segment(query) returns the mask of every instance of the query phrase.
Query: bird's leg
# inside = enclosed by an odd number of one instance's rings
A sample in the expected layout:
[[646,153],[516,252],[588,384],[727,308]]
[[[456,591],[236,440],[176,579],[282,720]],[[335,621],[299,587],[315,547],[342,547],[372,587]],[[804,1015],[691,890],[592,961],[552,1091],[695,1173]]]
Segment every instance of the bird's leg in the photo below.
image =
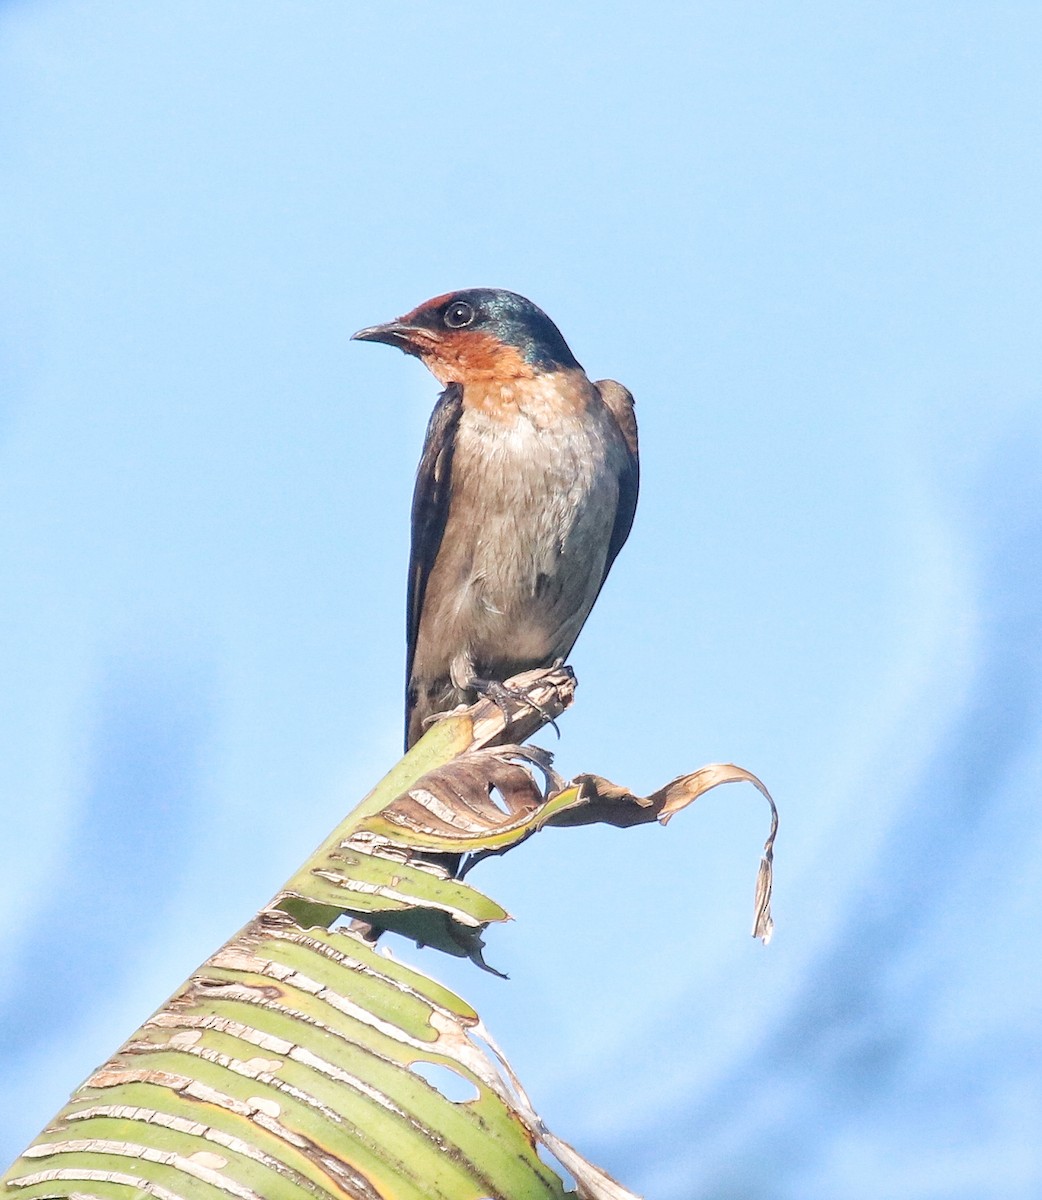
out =
[[535,702],[529,694],[522,689],[511,687],[499,681],[471,677],[467,682],[468,688],[496,704],[503,713],[508,722],[512,716],[510,704],[519,704],[531,707],[552,727],[560,740],[560,730],[553,716],[545,709]]

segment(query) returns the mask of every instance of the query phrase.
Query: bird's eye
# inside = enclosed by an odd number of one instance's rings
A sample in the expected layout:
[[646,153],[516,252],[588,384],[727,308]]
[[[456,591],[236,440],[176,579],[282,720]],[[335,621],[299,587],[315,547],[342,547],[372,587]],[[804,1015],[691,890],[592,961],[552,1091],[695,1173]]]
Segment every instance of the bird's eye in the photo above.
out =
[[451,328],[462,328],[472,323],[475,315],[473,307],[465,301],[456,301],[448,306],[444,314],[444,323]]

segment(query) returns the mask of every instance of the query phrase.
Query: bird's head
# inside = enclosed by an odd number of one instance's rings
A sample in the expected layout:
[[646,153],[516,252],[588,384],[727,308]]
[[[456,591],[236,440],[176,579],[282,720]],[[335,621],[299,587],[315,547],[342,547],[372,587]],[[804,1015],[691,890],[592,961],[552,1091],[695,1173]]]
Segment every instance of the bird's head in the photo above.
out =
[[442,384],[528,379],[544,373],[579,367],[556,325],[534,303],[515,293],[497,289],[477,288],[449,293],[429,300],[397,320],[357,331],[352,337],[359,340],[387,343],[420,358]]

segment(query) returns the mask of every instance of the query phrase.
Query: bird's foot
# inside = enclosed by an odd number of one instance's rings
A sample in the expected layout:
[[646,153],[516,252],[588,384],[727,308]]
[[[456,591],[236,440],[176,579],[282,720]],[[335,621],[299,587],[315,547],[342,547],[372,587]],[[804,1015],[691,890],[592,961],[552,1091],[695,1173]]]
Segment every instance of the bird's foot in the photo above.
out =
[[508,722],[512,717],[511,705],[524,705],[534,709],[554,730],[560,740],[560,730],[553,716],[541,706],[524,690],[508,686],[499,681],[474,678],[468,680],[468,686],[479,695],[495,703],[503,713]]

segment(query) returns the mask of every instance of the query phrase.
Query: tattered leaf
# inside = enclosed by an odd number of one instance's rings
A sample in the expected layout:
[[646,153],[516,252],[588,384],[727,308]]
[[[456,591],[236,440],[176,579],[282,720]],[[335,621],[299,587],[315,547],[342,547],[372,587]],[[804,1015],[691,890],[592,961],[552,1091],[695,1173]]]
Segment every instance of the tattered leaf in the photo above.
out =
[[[544,752],[514,745],[571,704],[575,678],[566,668],[518,676],[510,685],[529,692],[505,711],[487,699],[438,723],[335,830],[263,911],[217,953],[91,1077],[4,1176],[0,1194],[31,1200],[59,1197],[93,1200],[149,1195],[164,1200],[479,1200],[483,1197],[565,1200],[564,1184],[536,1153],[541,1144],[572,1174],[581,1200],[636,1200],[624,1188],[547,1130],[511,1069],[470,1006],[441,985],[390,957],[373,943],[379,930],[390,929],[482,964],[482,931],[508,914],[449,870],[465,854],[469,863],[518,844],[545,824],[662,822],[718,783],[749,781],[771,799],[758,779],[736,766],[714,766],[678,779],[646,799],[590,774],[563,785]],[[769,936],[770,867],[778,817],[771,801],[772,823],[757,886],[758,936]],[[446,1096],[426,1076],[443,1069],[460,1080],[466,1100]],[[330,928],[346,916],[351,928]]]
[[[546,752],[533,747],[505,746],[471,751],[430,772],[380,812],[362,821],[358,832],[360,837],[368,834],[392,844],[405,843],[414,848],[463,853],[492,846],[505,848],[533,832],[532,816],[541,813],[550,794],[562,786]],[[542,785],[535,779],[535,770],[542,775]]]

